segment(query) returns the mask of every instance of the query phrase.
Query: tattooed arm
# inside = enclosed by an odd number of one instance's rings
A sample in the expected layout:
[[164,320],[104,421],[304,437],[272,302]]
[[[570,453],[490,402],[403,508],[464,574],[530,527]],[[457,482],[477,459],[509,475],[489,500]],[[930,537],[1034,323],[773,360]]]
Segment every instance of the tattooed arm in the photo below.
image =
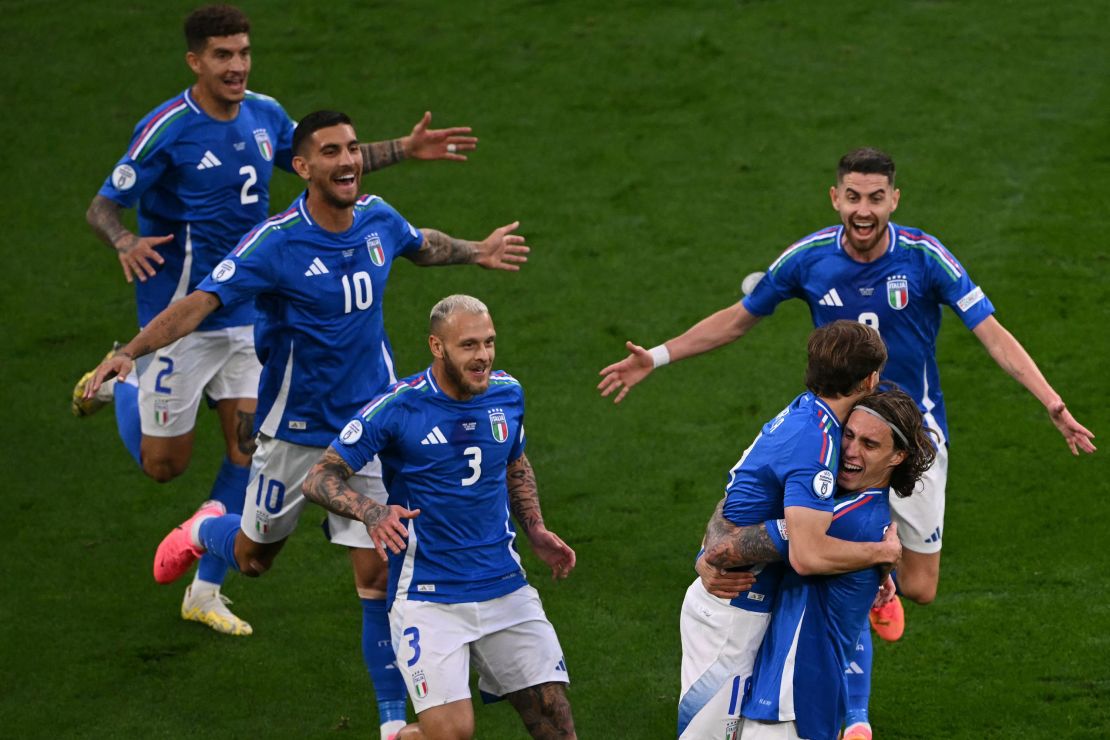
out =
[[477,242],[458,239],[437,230],[425,228],[421,230],[424,240],[419,250],[406,256],[418,266],[427,266],[465,264],[477,264],[487,269],[518,271],[522,263],[526,262],[530,249],[525,243],[525,237],[513,233],[519,225],[518,221],[494,230],[485,240]]
[[724,498],[718,505],[708,524],[704,542],[705,561],[714,567],[724,569],[759,563],[782,561],[782,557],[776,548],[762,523],[753,525],[738,526],[727,520],[723,515]]
[[363,171],[368,173],[410,158],[429,160],[438,159],[464,161],[468,158],[459,152],[475,150],[478,139],[470,135],[471,127],[453,127],[445,129],[428,129],[432,117],[430,112],[425,112],[424,116],[414,127],[409,135],[396,139],[359,145],[363,155]]
[[128,283],[137,278],[144,283],[148,277],[153,277],[159,265],[165,261],[155,248],[173,239],[172,235],[141,237],[124,228],[120,218],[121,207],[115,201],[98,194],[93,199],[86,213],[86,220],[98,238],[116,251]]
[[420,512],[419,508],[411,511],[396,505],[382,506],[351,488],[347,481],[356,472],[330,446],[309,472],[302,486],[305,497],[328,510],[348,518],[362,521],[377,546],[377,551],[383,560],[387,559],[386,548],[396,554],[405,548],[407,541],[407,530],[402,520],[415,518]]
[[509,497],[510,511],[530,541],[537,556],[552,568],[553,578],[565,578],[575,566],[576,558],[574,551],[556,535],[545,527],[538,498],[538,492],[534,471],[526,456],[522,454],[519,458],[508,465],[506,474]]

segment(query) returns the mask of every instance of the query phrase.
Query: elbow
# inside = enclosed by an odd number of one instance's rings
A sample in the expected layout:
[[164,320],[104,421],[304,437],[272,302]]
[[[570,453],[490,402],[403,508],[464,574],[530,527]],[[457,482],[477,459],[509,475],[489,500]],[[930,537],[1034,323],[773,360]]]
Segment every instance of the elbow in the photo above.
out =
[[791,543],[789,558],[791,568],[800,575],[805,576],[816,575],[821,572],[818,563],[802,548],[797,547],[797,543]]

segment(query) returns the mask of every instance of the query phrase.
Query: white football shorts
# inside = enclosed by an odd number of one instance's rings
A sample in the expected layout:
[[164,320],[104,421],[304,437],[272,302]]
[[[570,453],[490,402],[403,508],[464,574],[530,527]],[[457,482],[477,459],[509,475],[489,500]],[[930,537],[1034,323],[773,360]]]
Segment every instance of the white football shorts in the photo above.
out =
[[753,612],[730,605],[729,600],[716,597],[706,591],[698,578],[687,590],[681,609],[680,628],[682,646],[681,683],[678,732],[682,740],[719,740],[738,727],[745,685],[753,670],[755,658],[771,619],[771,613]]
[[794,721],[772,722],[764,722],[743,718],[742,723],[742,730],[738,736],[739,740],[802,740],[799,735]]
[[405,676],[408,691],[416,712],[471,697],[469,680],[471,661],[479,676],[479,690],[496,698],[542,683],[569,683],[563,652],[553,627],[546,617],[537,591],[528,584],[509,594],[489,601],[450,604],[402,599],[395,600],[390,611],[391,633],[398,666]]
[[[294,531],[307,501],[303,495],[302,485],[309,470],[319,459],[326,448],[303,446],[259,434],[257,448],[254,452],[240,529],[252,540],[259,543],[274,543],[288,538]],[[327,512],[327,524],[330,542],[336,544],[373,550],[375,545],[362,522]],[[353,489],[381,504],[386,504],[387,496],[382,480],[379,460],[375,459],[347,481]]]
[[916,491],[909,497],[903,498],[892,493],[889,501],[892,514],[892,520],[897,523],[899,537],[904,548],[922,554],[938,553],[941,549],[949,455],[947,445],[941,444],[934,463],[923,475]]
[[194,332],[161,349],[148,358],[139,374],[139,399],[142,434],[155,437],[174,437],[189,433],[194,427],[198,409],[205,395],[214,401],[243,398],[256,399],[261,366],[255,354],[253,326],[241,326],[211,331]]

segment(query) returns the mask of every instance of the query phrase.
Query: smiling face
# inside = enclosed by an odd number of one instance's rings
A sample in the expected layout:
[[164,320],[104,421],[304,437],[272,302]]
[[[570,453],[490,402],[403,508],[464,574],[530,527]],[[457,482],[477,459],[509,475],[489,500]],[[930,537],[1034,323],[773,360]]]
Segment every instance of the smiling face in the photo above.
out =
[[251,65],[249,34],[243,33],[226,36],[208,37],[206,45],[198,52],[190,51],[185,54],[187,63],[198,79],[193,88],[194,96],[199,104],[212,116],[221,119],[234,118],[238,111],[238,105],[245,97]]
[[339,124],[318,129],[300,146],[300,152],[293,158],[293,166],[297,173],[308,182],[310,194],[335,209],[350,209],[359,198],[363,161],[358,139],[352,126],[348,124]]
[[896,210],[901,193],[884,174],[866,174],[848,171],[830,191],[833,207],[837,210],[844,225],[844,247],[852,258],[865,262],[875,260],[884,253],[888,245],[887,227],[892,213]]
[[457,400],[467,400],[488,390],[492,365],[495,355],[496,333],[489,313],[456,312],[448,316],[437,326],[436,333],[429,336],[429,346],[433,355],[433,373],[446,394]]
[[882,420],[869,413],[856,409],[850,415],[844,428],[837,485],[840,490],[848,492],[884,487],[889,484],[892,470],[906,458],[905,452],[895,449],[891,428]]

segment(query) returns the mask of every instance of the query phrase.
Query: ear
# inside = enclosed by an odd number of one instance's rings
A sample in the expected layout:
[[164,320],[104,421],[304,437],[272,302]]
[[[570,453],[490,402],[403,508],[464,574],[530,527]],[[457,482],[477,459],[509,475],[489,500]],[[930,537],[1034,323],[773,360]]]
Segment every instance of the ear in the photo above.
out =
[[894,188],[892,195],[892,205],[891,212],[893,213],[897,208],[899,203],[900,197],[900,191],[898,188]]
[[193,73],[199,76],[201,69],[200,57],[192,51],[187,51],[185,57],[186,64],[187,64]]
[[891,469],[895,468],[899,465],[906,459],[907,455],[906,451],[898,450],[893,453],[892,460],[890,467]]
[[839,211],[838,204],[838,189],[836,185],[830,187],[829,193],[832,206],[835,210]]
[[292,165],[294,170],[298,176],[307,181],[309,180],[309,170],[307,161],[303,156],[295,155],[292,159]]
[[433,334],[428,336],[428,342],[429,348],[433,356],[437,359],[443,359],[443,344],[439,337]]

